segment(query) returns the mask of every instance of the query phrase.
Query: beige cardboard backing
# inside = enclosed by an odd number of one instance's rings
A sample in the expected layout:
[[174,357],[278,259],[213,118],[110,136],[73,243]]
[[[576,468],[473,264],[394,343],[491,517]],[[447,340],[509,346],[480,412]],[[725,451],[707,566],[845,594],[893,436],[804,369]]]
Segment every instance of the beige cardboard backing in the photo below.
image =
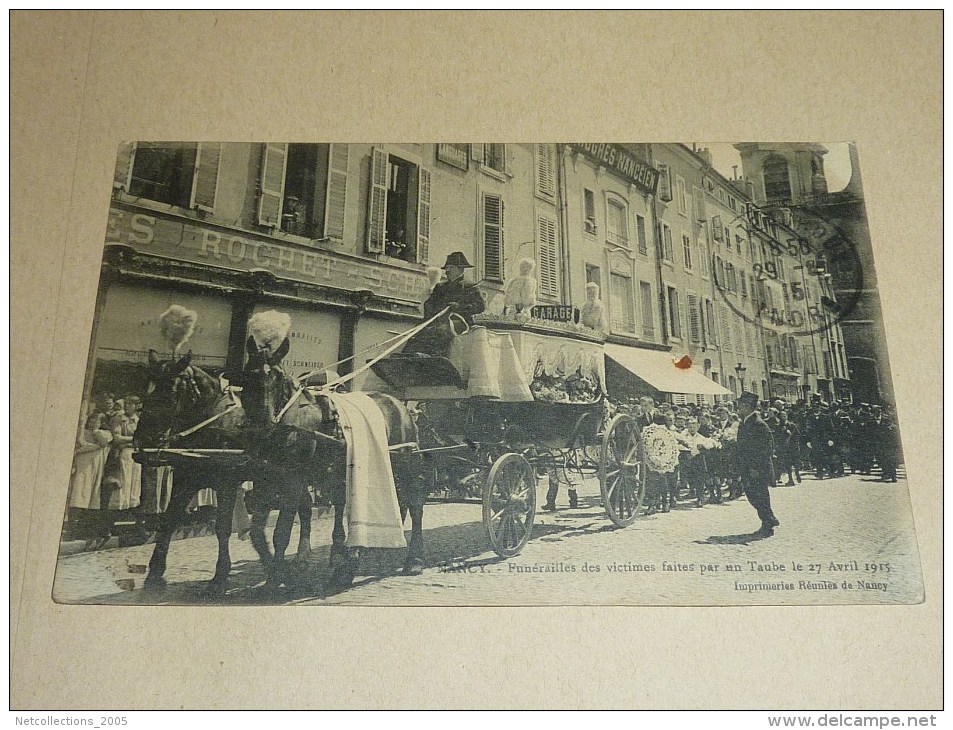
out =
[[[13,708],[402,707],[938,708],[941,704],[941,298],[941,13],[620,13],[354,13],[14,12],[11,17],[12,231],[11,683]],[[119,608],[55,605],[50,598],[66,482],[85,365],[116,145],[120,139],[435,141],[452,139],[691,141],[858,141],[926,589],[924,605],[805,608],[551,608],[547,609],[249,608]]]

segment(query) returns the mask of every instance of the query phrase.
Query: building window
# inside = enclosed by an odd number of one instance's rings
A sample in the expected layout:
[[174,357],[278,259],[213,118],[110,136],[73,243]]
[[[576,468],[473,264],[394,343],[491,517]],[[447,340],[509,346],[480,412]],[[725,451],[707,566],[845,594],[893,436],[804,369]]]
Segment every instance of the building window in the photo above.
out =
[[678,211],[680,214],[687,215],[688,211],[686,184],[684,178],[680,176],[676,176],[676,198]]
[[669,319],[669,333],[672,338],[681,338],[680,311],[677,290],[673,287],[667,287],[667,295]]
[[609,199],[607,206],[607,229],[606,238],[607,242],[613,245],[625,247],[629,245],[627,225],[627,209],[623,203],[615,199]]
[[483,165],[490,169],[501,173],[505,171],[505,148],[503,144],[499,143],[485,143],[483,146]]
[[345,144],[301,144],[269,143],[263,146],[261,170],[258,223],[288,233],[314,239],[328,238],[338,240],[343,238],[349,162],[349,147]]
[[130,195],[180,207],[189,207],[192,195],[198,148],[198,144],[164,143],[142,142],[136,145],[128,191]]
[[468,170],[469,156],[470,156],[469,149],[470,145],[465,143],[442,143],[437,145],[437,159],[445,163],[462,170]]
[[643,255],[647,254],[647,248],[646,227],[645,218],[640,215],[636,215],[638,246],[638,252]]
[[560,295],[560,283],[559,258],[556,221],[554,217],[541,213],[537,213],[537,243],[539,275],[539,290],[542,295],[549,298],[558,299]]
[[601,270],[599,266],[590,264],[586,264],[586,283],[594,283],[600,287],[600,293],[602,290]]
[[741,296],[746,298],[748,295],[747,278],[744,272],[741,272],[740,278],[741,290]]
[[734,265],[729,262],[726,265],[726,287],[729,292],[737,293],[738,289],[736,273]]
[[612,271],[610,280],[611,284],[611,322],[613,330],[628,333],[635,333],[635,316],[632,286],[630,278]]
[[765,159],[762,169],[764,182],[766,201],[771,202],[787,201],[791,199],[791,186],[787,161],[781,156],[771,156]]
[[651,340],[655,340],[654,317],[654,300],[651,283],[640,281],[640,297],[642,321],[643,337]]
[[372,160],[370,180],[367,251],[371,253],[382,253],[409,262],[427,263],[429,254],[430,206],[430,172],[406,160],[391,154],[380,148],[372,150]]
[[724,236],[724,227],[722,221],[721,216],[714,216],[712,219],[712,238],[717,242],[723,241]]
[[710,300],[706,300],[705,304],[707,324],[706,331],[706,338],[709,344],[716,345],[718,341],[717,329],[715,317],[714,303]]
[[661,237],[662,245],[662,259],[674,263],[674,249],[671,229],[667,224],[663,223],[661,225],[662,233]]
[[493,281],[502,281],[505,275],[504,266],[504,206],[502,198],[498,195],[484,193],[482,209],[483,219],[483,275],[485,279]]
[[731,230],[726,225],[725,230],[725,246],[727,251],[732,251],[732,234]]
[[556,165],[554,144],[535,144],[536,168],[536,194],[551,202],[555,197],[555,185]]
[[597,231],[595,209],[595,203],[594,192],[589,189],[584,189],[584,223],[586,232],[594,235]]
[[691,239],[688,235],[683,234],[682,239],[684,262],[684,266],[686,270],[693,270],[693,261]]

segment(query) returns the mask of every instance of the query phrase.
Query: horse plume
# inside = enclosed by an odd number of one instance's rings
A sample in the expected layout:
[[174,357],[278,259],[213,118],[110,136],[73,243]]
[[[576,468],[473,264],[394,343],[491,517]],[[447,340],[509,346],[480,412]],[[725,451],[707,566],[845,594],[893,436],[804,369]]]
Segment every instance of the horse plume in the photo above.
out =
[[272,310],[264,312],[258,313],[252,316],[248,324],[249,335],[253,338],[259,350],[265,350],[274,354],[288,336],[291,325],[291,319],[288,314]]
[[171,305],[160,317],[160,331],[162,339],[168,344],[172,351],[173,359],[177,356],[179,349],[193,334],[198,317],[198,313],[179,305]]

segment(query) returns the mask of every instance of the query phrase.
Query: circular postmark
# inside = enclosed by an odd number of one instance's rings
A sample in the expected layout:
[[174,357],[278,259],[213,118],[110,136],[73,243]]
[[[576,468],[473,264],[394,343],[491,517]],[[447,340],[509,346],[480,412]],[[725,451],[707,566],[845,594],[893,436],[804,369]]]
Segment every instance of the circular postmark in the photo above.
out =
[[794,337],[811,336],[828,330],[845,319],[856,307],[863,291],[864,281],[862,261],[854,244],[835,224],[807,211],[798,209],[793,228],[796,235],[774,236],[753,227],[749,234],[752,247],[757,237],[763,239],[765,256],[750,267],[750,297],[739,296],[737,275],[732,267],[713,254],[711,264],[715,289],[733,313],[747,323]]

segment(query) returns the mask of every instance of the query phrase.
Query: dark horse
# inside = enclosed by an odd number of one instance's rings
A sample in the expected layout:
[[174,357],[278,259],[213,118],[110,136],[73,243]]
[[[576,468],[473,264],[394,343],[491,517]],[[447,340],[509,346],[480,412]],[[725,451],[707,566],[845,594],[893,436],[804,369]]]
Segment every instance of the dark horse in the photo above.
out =
[[[224,596],[231,567],[229,544],[235,500],[241,485],[244,481],[267,482],[270,476],[253,460],[239,454],[217,459],[214,454],[196,455],[144,452],[140,449],[244,449],[256,438],[249,432],[245,411],[230,389],[223,389],[218,380],[190,362],[191,353],[177,359],[160,361],[155,351],[149,352],[150,393],[143,399],[143,407],[133,444],[140,450],[136,458],[146,467],[172,463],[173,469],[173,486],[169,505],[161,516],[154,549],[144,587],[150,590],[161,590],[167,585],[164,576],[171,539],[175,531],[185,520],[189,503],[200,490],[211,487],[217,494],[216,531],[218,542],[218,555],[215,574],[204,590],[208,597]],[[300,504],[301,534],[298,553],[306,555],[310,549],[311,500],[306,507]],[[189,434],[184,433],[217,416],[207,424]]]
[[[332,583],[344,588],[353,582],[358,551],[345,548],[344,514],[346,503],[345,469],[346,448],[333,403],[328,396],[299,391],[295,380],[283,371],[281,364],[290,347],[288,339],[273,353],[260,350],[250,336],[246,344],[249,358],[241,378],[243,400],[249,422],[256,433],[262,433],[263,457],[271,469],[282,472],[281,478],[270,480],[276,490],[280,512],[273,536],[275,556],[269,555],[263,533],[265,508],[272,500],[267,493],[253,510],[253,542],[265,563],[273,566],[273,580],[285,582],[283,555],[289,541],[294,507],[302,491],[311,483],[330,496],[334,509],[331,557]],[[415,447],[418,441],[417,425],[407,407],[391,395],[367,393],[384,415],[389,445],[414,444],[407,450],[390,452],[402,516],[409,510],[412,521],[412,533],[404,568],[406,574],[420,574],[424,566],[422,527],[423,506],[427,492]]]

